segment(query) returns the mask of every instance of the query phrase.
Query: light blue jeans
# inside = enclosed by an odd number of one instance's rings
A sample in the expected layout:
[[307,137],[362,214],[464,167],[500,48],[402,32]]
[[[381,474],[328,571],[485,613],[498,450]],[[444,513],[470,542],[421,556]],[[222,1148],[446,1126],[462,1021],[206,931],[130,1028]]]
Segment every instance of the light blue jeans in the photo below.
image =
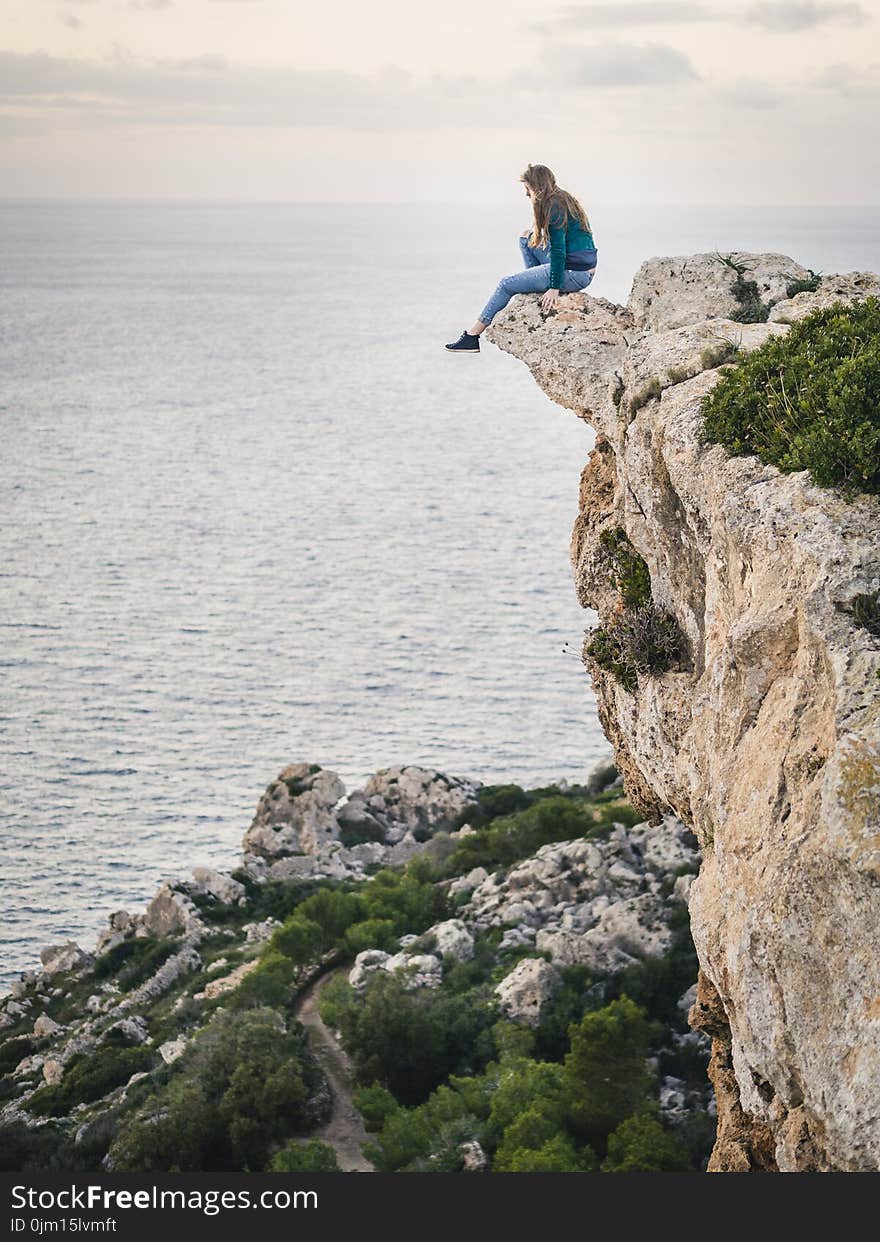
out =
[[[546,291],[550,286],[550,247],[531,247],[527,237],[521,235],[519,242],[524,264],[524,270],[504,278],[499,283],[484,309],[478,317],[481,323],[488,325],[499,311],[505,307],[513,296],[522,293]],[[586,271],[565,270],[561,292],[569,293],[583,290],[590,284],[595,273],[594,269]]]

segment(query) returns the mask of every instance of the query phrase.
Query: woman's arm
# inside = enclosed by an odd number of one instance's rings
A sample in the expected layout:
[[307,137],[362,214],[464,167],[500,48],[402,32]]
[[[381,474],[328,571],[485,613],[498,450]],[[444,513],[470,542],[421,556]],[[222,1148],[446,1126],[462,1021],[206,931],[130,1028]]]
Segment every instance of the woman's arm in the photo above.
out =
[[564,277],[566,250],[566,213],[557,208],[551,212],[548,224],[550,251],[550,288],[559,291],[562,286]]

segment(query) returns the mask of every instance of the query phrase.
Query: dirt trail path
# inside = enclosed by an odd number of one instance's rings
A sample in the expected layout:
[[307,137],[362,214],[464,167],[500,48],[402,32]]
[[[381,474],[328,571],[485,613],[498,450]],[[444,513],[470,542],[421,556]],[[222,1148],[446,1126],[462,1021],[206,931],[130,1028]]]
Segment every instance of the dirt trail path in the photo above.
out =
[[333,1100],[333,1109],[329,1122],[314,1132],[313,1137],[325,1142],[335,1150],[340,1168],[344,1171],[373,1172],[373,1167],[362,1154],[361,1147],[369,1138],[361,1117],[354,1105],[352,1095],[352,1070],[349,1058],[322,1020],[318,1012],[318,1003],[322,991],[339,972],[333,971],[319,978],[306,989],[299,1004],[296,1016],[308,1031],[310,1045],[317,1061],[327,1078]]

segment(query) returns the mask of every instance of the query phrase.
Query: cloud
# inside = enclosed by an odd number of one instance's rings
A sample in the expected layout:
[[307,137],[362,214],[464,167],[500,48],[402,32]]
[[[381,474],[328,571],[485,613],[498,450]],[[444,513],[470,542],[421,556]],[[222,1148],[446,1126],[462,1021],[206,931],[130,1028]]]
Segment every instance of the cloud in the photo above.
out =
[[71,29],[77,30],[81,28],[83,24],[80,18],[72,14],[66,14],[62,15],[59,15],[59,21],[64,25]]
[[574,6],[567,6],[554,17],[545,22],[535,23],[532,27],[536,32],[554,34],[559,33],[586,32],[597,28],[686,24],[717,19],[717,14],[705,4],[680,0],[659,0],[651,3],[639,2],[603,3]]
[[142,60],[120,46],[104,61],[57,57],[44,53],[20,54],[0,50],[0,108],[26,109],[30,115],[52,116],[51,125],[93,126],[132,124],[243,126],[295,128],[333,127],[355,131],[437,130],[471,125],[474,114],[482,116],[487,129],[549,123],[560,107],[560,91],[577,103],[582,88],[649,87],[696,79],[688,58],[671,48],[655,45],[640,47],[614,44],[589,48],[547,46],[540,62],[490,81],[465,75],[441,74],[418,78],[396,65],[371,74],[251,66],[231,63],[221,56],[205,55],[175,60]]
[[880,93],[880,63],[863,68],[857,68],[846,64],[838,63],[827,67],[813,79],[813,85],[821,90],[832,91],[843,96],[873,95]]
[[714,94],[723,106],[737,110],[767,110],[780,107],[787,97],[773,85],[753,78],[744,77],[727,84],[717,86]]
[[698,76],[688,58],[676,49],[662,44],[637,45],[609,43],[602,45],[576,46],[551,43],[541,51],[542,68],[528,75],[537,84],[547,84],[548,80],[555,85],[560,83],[572,87],[627,87],[675,83],[696,80]]
[[752,6],[746,14],[746,21],[777,33],[796,33],[827,24],[860,25],[868,20],[868,15],[862,5],[857,3],[820,3],[809,0],[790,2],[786,0],[767,0]]
[[539,34],[550,36],[584,33],[603,28],[644,27],[716,23],[758,25],[770,31],[781,33],[795,33],[829,24],[856,26],[870,20],[863,4],[826,2],[815,0],[767,0],[754,4],[744,13],[736,12],[735,6],[719,7],[693,0],[659,0],[654,3],[624,1],[620,3],[600,3],[566,6],[549,19],[531,24],[530,29]]

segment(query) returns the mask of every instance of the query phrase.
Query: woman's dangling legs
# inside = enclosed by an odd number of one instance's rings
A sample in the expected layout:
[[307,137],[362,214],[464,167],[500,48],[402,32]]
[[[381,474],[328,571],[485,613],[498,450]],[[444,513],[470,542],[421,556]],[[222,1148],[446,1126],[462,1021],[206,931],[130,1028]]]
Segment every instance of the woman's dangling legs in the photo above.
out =
[[520,293],[535,292],[544,292],[549,288],[550,272],[549,263],[527,267],[522,271],[502,279],[470,331],[470,335],[477,336],[481,334],[499,311],[505,307],[513,296]]

